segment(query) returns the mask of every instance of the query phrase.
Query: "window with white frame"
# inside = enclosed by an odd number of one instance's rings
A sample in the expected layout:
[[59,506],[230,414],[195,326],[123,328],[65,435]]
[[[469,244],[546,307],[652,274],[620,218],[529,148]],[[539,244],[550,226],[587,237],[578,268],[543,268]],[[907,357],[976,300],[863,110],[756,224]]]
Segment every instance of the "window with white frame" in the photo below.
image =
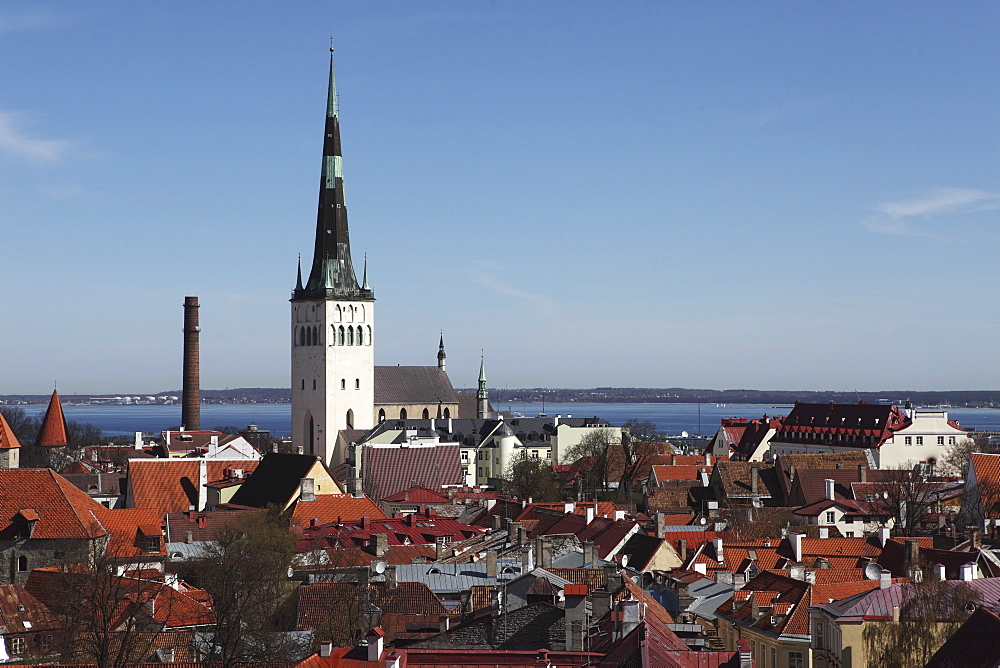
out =
[[942,446],[944,445],[944,436],[938,436],[936,440],[937,440],[937,445]]
[[911,436],[908,436],[904,437],[904,445],[912,445],[912,438]]
[[919,446],[923,445],[923,436],[916,436],[916,445]]
[[803,652],[799,651],[788,651],[787,654],[788,664],[788,668],[804,668],[804,661]]
[[826,511],[826,523],[830,524],[835,523],[836,519],[835,518],[835,511]]

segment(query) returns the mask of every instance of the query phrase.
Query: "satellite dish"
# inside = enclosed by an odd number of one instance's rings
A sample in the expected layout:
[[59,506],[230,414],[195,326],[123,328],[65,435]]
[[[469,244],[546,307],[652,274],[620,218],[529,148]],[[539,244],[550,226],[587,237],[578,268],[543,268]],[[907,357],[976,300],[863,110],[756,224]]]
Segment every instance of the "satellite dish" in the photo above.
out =
[[373,570],[378,574],[383,574],[386,570],[388,564],[384,561],[379,561],[375,562],[373,566]]
[[623,568],[626,567],[629,560],[629,558],[627,554],[623,554],[621,557],[621,565]]
[[707,524],[707,520],[705,517],[701,517],[699,521],[701,525],[703,525]]
[[864,572],[865,576],[868,580],[879,581],[881,577],[882,569],[876,562],[869,562],[865,567]]

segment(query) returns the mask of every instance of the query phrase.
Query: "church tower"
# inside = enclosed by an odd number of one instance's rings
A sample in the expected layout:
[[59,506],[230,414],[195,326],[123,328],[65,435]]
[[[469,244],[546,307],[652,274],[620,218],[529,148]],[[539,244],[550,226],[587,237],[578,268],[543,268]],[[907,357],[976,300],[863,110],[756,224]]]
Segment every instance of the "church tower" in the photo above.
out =
[[333,56],[331,47],[328,97],[314,254],[308,281],[303,286],[300,260],[296,286],[291,300],[291,321],[292,441],[303,453],[320,456],[328,464],[335,446],[338,430],[348,428],[367,429],[374,426],[374,294],[369,285],[365,262],[363,282],[359,285],[351,257],[344,190],[338,101],[336,91]]

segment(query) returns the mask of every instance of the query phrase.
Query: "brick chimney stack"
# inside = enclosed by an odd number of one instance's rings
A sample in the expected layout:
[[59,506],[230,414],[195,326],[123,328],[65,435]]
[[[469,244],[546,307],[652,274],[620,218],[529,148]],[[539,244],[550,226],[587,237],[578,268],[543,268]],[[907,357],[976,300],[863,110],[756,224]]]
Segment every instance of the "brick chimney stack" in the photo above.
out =
[[197,296],[186,296],[184,304],[184,327],[182,402],[182,411],[181,424],[187,430],[200,430],[200,382],[199,339],[200,330],[198,313],[199,305]]

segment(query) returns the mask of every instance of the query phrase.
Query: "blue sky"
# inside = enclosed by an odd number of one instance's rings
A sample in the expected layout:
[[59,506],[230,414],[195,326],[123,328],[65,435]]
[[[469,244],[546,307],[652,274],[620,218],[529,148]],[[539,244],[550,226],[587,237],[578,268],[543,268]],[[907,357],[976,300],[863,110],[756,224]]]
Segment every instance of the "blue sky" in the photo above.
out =
[[148,392],[179,388],[183,297],[200,296],[203,388],[289,385],[288,304],[298,252],[310,263],[320,163],[328,37],[335,36],[352,247],[358,267],[366,251],[377,300],[377,364],[434,364],[438,332],[445,330],[450,375],[457,386],[473,386],[483,348],[491,386],[661,386],[851,390],[997,388],[1000,312],[995,264],[1000,218],[1000,88],[996,84],[1000,6],[994,3],[604,3],[590,2],[146,3],[8,2],[0,10],[0,313],[0,392],[104,392]]

